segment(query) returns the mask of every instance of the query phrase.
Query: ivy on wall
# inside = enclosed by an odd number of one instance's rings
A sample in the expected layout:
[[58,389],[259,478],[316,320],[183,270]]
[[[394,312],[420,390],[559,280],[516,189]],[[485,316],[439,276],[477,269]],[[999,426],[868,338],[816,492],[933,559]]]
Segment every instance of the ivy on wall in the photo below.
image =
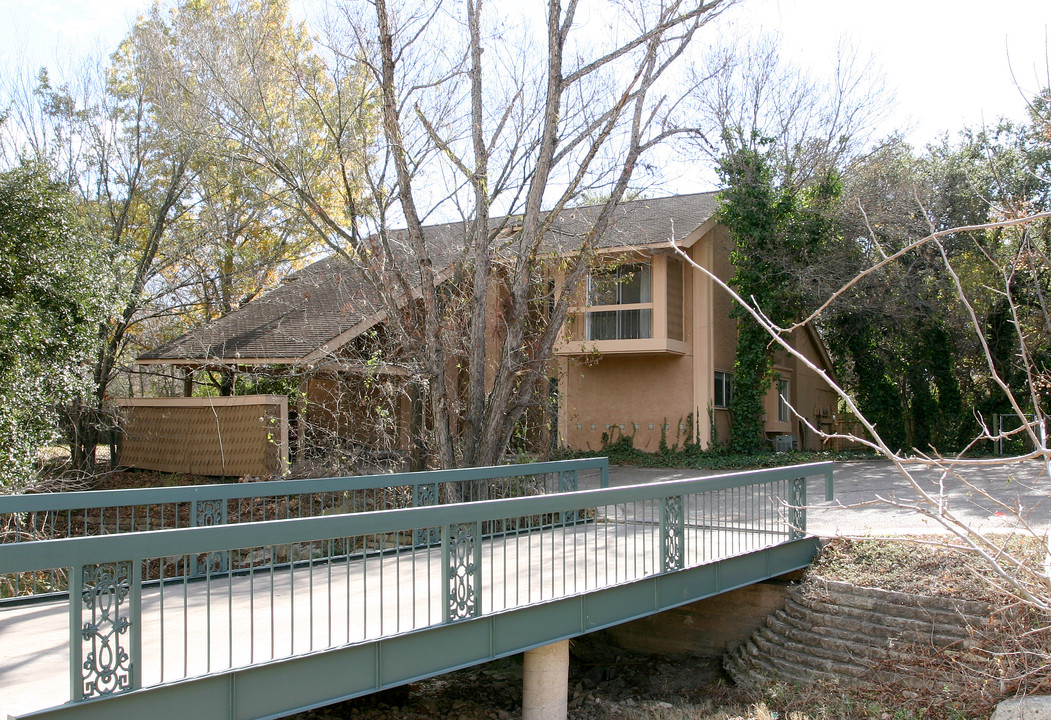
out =
[[[801,187],[794,183],[791,168],[776,168],[765,149],[770,143],[759,142],[756,147],[740,147],[724,156],[719,165],[719,175],[725,189],[720,193],[719,220],[728,228],[733,245],[731,258],[736,271],[730,283],[744,300],[760,308],[778,326],[785,326],[801,314],[808,302],[800,280],[803,272],[819,260],[821,250],[835,235],[835,224],[830,211],[840,196],[841,186],[837,174],[828,173],[809,185]],[[771,339],[743,308],[736,304],[730,314],[738,320],[738,335],[734,373],[734,392],[729,405],[731,420],[729,445],[732,452],[753,453],[768,447],[763,432],[765,395],[775,377]]]

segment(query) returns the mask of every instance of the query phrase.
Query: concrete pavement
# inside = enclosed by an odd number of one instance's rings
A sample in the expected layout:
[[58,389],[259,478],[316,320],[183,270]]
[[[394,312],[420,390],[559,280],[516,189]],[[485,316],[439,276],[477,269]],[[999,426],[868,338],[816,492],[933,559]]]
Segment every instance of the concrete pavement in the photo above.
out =
[[[920,505],[921,490],[942,499],[946,507],[978,531],[1008,531],[1022,527],[1011,507],[1039,534],[1051,532],[1051,481],[1043,472],[1043,464],[1033,461],[1008,465],[1000,464],[964,467],[958,470],[958,477],[943,478],[937,469],[918,466],[912,472],[920,489],[912,487],[907,479],[888,461],[837,462],[834,474],[836,500],[830,504],[823,500],[823,488],[814,483],[809,489],[808,531],[821,536],[845,535],[849,536],[939,534],[947,532],[938,522],[906,508],[896,507],[890,503]],[[610,485],[617,486],[706,476],[724,473],[676,468],[667,469],[614,466],[610,470]],[[995,501],[982,496],[979,488],[1009,507],[998,506]]]

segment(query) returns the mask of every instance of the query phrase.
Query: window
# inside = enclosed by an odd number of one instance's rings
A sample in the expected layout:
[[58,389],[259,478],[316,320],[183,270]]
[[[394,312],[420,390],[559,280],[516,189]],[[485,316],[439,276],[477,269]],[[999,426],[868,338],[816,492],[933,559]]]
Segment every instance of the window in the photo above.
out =
[[782,423],[786,423],[790,421],[790,410],[788,401],[789,393],[789,380],[778,380],[778,421]]
[[589,309],[586,315],[586,340],[618,340],[652,338],[652,311],[651,267],[649,263],[623,264],[610,270],[594,272],[588,277],[588,301]]
[[715,408],[727,408],[732,398],[732,375],[726,372],[715,371],[714,399],[713,404]]

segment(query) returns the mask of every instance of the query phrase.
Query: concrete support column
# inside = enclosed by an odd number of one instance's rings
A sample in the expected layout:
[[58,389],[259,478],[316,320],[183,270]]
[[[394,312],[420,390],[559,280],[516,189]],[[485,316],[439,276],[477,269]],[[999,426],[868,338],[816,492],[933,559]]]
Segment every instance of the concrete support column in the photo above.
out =
[[565,640],[524,652],[523,688],[523,720],[566,720],[568,711],[569,641]]

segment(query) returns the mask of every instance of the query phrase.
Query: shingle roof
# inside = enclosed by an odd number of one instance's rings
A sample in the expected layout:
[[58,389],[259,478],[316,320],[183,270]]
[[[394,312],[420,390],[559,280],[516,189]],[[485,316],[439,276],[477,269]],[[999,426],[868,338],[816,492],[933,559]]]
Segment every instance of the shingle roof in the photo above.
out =
[[[209,324],[196,329],[138,358],[139,362],[220,361],[288,361],[304,358],[354,327],[378,320],[377,310],[380,306],[374,293],[343,257],[331,256],[291,275],[277,288]],[[718,206],[715,192],[625,202],[620,205],[610,227],[598,243],[601,248],[660,245],[673,238],[681,240],[714,216]],[[569,209],[561,213],[546,241],[554,250],[570,252],[578,247],[583,233],[589,229],[600,208],[591,206]],[[449,249],[448,263],[459,249],[456,239],[462,235],[460,223],[430,226],[425,230],[429,247]]]
[[[597,245],[602,248],[662,245],[673,239],[682,240],[714,216],[718,208],[717,194],[713,192],[702,193],[632,201],[619,204],[610,226]],[[589,206],[562,211],[548,240],[566,251],[572,251],[579,244],[582,234],[588,230],[598,215],[601,206]]]
[[281,359],[302,358],[328,341],[374,314],[372,294],[343,257],[329,256],[288,277],[282,285],[220,318],[139,357],[139,361],[162,360],[194,360]]

